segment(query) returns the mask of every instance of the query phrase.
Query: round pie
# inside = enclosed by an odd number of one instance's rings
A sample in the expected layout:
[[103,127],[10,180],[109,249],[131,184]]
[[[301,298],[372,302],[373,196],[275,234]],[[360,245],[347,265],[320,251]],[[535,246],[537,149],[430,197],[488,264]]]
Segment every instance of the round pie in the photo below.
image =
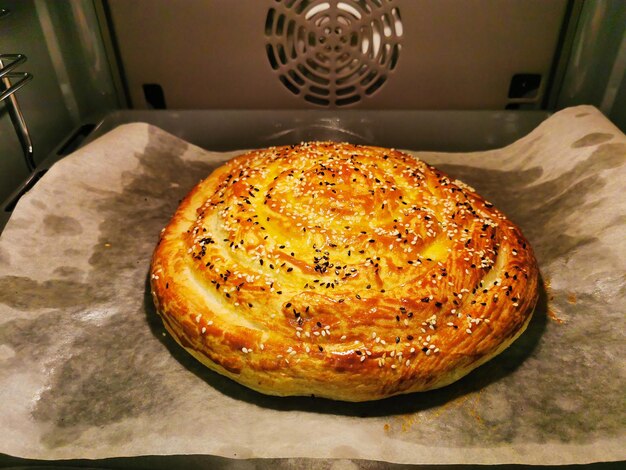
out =
[[247,152],[225,163],[190,191],[161,235],[151,265],[151,285],[154,302],[167,330],[181,346],[209,368],[259,392],[274,395],[311,395],[346,401],[364,401],[445,386],[461,378],[508,347],[527,327],[537,300],[538,268],[531,248],[518,227],[471,188],[410,155],[391,149],[326,142],[314,142]]

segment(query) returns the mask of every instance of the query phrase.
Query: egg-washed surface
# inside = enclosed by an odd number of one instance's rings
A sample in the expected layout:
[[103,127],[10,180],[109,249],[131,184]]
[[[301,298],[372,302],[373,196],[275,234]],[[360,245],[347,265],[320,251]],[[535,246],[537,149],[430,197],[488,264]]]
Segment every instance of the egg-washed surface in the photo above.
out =
[[529,244],[515,225],[471,188],[407,154],[395,150],[335,143],[319,142],[254,151],[237,157],[217,170],[188,195],[162,235],[153,260],[151,278],[155,301],[169,331],[195,356],[210,367],[254,389],[273,395],[312,395],[351,401],[378,399],[400,393],[436,388],[453,382],[507,346],[525,328],[537,300],[537,266]]
[[[152,455],[188,455],[194,465],[208,467],[239,463],[209,456],[256,459],[243,465],[289,468],[305,466],[307,456],[318,466],[334,468],[332,458],[412,463],[455,464],[487,463],[564,464],[624,460],[625,441],[623,395],[626,385],[619,371],[625,343],[624,288],[626,201],[624,195],[626,138],[594,108],[580,107],[559,112],[526,137],[507,148],[471,154],[417,153],[419,157],[469,184],[517,223],[533,246],[547,289],[541,289],[539,302],[527,330],[506,351],[455,383],[435,391],[396,396],[375,402],[353,403],[305,397],[275,397],[257,393],[206,368],[179,346],[165,330],[151,300],[148,270],[159,230],[166,225],[182,199],[199,180],[239,152],[226,154],[203,151],[151,126],[135,124],[122,127],[55,165],[21,201],[0,238],[0,395],[5,405],[0,407],[0,453],[47,460]],[[375,469],[386,464],[356,461],[356,465]],[[110,459],[92,465],[111,466]],[[137,461],[117,460],[137,467]]]

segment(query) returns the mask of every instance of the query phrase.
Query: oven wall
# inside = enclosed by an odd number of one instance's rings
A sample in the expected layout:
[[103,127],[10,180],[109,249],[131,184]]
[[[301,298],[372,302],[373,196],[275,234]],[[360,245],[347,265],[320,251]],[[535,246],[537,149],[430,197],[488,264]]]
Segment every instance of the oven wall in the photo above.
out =
[[[22,53],[29,59],[16,70],[30,72],[34,78],[17,92],[16,96],[33,141],[35,162],[39,163],[49,155],[68,135],[73,128],[94,116],[119,107],[120,102],[114,89],[108,59],[105,54],[94,7],[93,0],[0,0],[0,8],[9,10],[10,14],[0,20],[0,53]],[[6,102],[1,102],[0,108],[0,201],[4,201],[29,174],[22,155],[22,150],[7,111]]]
[[594,104],[622,130],[626,133],[626,2],[622,0],[586,0],[581,6],[579,18],[569,55],[563,58],[567,64],[561,88],[552,105],[558,109],[581,104]]
[[[301,1],[253,0],[188,0],[181,2],[166,0],[109,0],[110,17],[133,107],[144,109],[154,106],[144,91],[144,86],[159,85],[167,108],[199,109],[206,108],[320,108],[303,99],[306,90],[296,95],[280,82],[280,73],[296,66],[304,58],[300,52],[278,71],[272,69],[266,50],[267,43],[288,42],[288,23],[294,18],[301,20],[311,6],[298,16],[294,11]],[[469,109],[540,108],[547,86],[568,4],[567,0],[465,0],[393,0],[401,14],[402,30],[399,60],[383,85],[373,94],[348,107],[376,109]],[[542,78],[539,88],[528,96],[509,98],[509,88],[514,74],[537,74]],[[282,35],[276,34],[276,25],[267,32],[268,12],[272,8],[288,17]],[[306,30],[315,33],[317,42],[324,35],[323,28],[314,26],[314,16],[306,24]],[[352,0],[326,2],[319,0],[308,4],[358,4]],[[375,7],[366,19],[381,15]],[[323,52],[320,42],[314,48]]]

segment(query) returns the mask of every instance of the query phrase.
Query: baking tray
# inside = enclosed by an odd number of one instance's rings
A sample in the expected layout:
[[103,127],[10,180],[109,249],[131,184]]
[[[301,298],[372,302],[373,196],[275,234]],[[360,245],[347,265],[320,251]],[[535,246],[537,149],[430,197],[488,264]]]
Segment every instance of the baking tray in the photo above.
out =
[[[503,146],[528,132],[550,114],[544,112],[533,125],[529,122],[498,122],[497,132],[489,129],[490,119],[495,119],[492,113],[451,113],[457,117],[446,120],[441,115],[450,113],[418,113],[424,121],[420,126],[420,119],[413,120],[416,129],[414,134],[401,136],[395,142],[382,130],[366,135],[359,133],[357,125],[374,125],[378,124],[352,113],[341,118],[334,117],[329,113],[303,113],[305,117],[296,118],[298,113],[281,112],[284,121],[269,118],[268,113],[260,112],[247,113],[236,111],[212,112],[139,112],[132,111],[113,113],[103,118],[79,146],[94,139],[120,124],[138,121],[150,122],[170,132],[205,148],[216,150],[230,150],[238,148],[268,146],[277,143],[293,143],[301,140],[320,139],[348,140],[357,143],[369,143],[387,146],[433,150],[478,150]],[[209,462],[196,456],[141,457],[97,460],[82,460],[50,462],[27,460],[0,455],[0,467],[23,468],[37,468],[41,466],[59,468],[300,468],[430,468],[473,468],[478,466],[415,466],[363,461],[336,461],[301,459],[237,461],[216,457]],[[400,128],[409,126],[405,120],[412,112],[394,112],[379,119],[389,125],[394,122]],[[623,468],[623,462],[591,464],[584,467],[603,470]],[[39,170],[47,168],[64,156],[63,151],[51,156],[39,166]],[[479,132],[462,140],[463,123]],[[227,122],[231,113],[241,116],[239,127]],[[503,465],[497,467],[506,469],[525,467],[518,465]],[[445,139],[448,129],[452,130],[449,139]],[[202,115],[207,115],[211,118],[202,122]],[[239,136],[241,129],[246,129],[245,135]],[[579,466],[561,466],[560,468],[573,468]],[[283,131],[275,131],[282,126]]]

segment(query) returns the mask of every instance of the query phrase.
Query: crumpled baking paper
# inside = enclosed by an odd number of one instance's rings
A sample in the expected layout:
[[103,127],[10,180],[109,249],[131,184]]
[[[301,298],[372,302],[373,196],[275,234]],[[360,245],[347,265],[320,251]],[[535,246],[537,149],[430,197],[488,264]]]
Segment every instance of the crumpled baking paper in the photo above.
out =
[[625,303],[626,137],[593,107],[576,107],[556,113],[527,136],[505,148],[486,152],[450,154],[414,152],[419,157],[470,184],[520,225],[535,249],[545,284],[536,314],[526,333],[504,353],[448,388],[356,405],[311,398],[279,398],[260,395],[204,368],[167,336],[151,302],[147,280],[150,257],[160,231],[190,188],[232,155],[204,151],[145,123],[123,125],[56,164],[19,203],[0,240],[0,453],[32,459],[96,459],[119,456],[193,454],[239,458],[340,458],[423,464],[573,464],[626,459],[625,371]]

